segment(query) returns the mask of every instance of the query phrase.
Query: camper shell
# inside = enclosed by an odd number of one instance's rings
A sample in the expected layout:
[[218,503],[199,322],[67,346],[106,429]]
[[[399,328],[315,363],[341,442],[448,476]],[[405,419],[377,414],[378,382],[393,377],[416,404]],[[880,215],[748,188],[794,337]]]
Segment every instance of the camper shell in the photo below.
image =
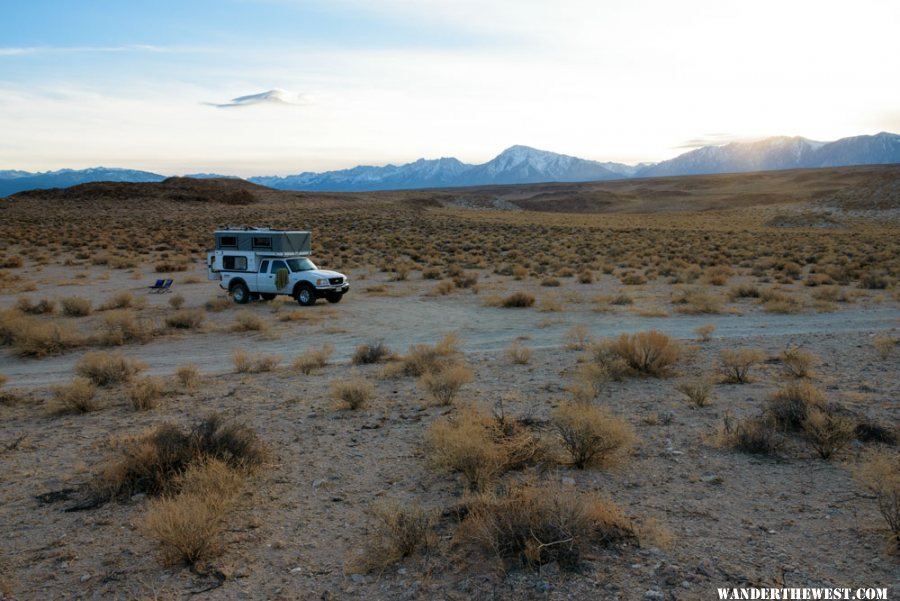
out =
[[346,276],[338,272],[320,269],[309,259],[311,252],[311,232],[249,227],[229,227],[214,231],[215,249],[208,254],[208,276],[210,280],[218,280],[221,287],[229,292],[237,303],[242,304],[257,299],[270,300],[279,294],[291,295],[302,305],[313,305],[317,299],[324,298],[332,303],[339,302],[349,288]]

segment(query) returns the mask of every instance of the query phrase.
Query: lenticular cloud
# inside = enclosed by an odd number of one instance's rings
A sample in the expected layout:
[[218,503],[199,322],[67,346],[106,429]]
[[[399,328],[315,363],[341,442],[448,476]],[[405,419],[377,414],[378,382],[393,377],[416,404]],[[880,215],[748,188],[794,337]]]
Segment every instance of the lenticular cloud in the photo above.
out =
[[299,94],[276,88],[265,92],[237,97],[225,103],[205,103],[216,108],[234,108],[265,104],[272,105],[301,105],[304,98]]

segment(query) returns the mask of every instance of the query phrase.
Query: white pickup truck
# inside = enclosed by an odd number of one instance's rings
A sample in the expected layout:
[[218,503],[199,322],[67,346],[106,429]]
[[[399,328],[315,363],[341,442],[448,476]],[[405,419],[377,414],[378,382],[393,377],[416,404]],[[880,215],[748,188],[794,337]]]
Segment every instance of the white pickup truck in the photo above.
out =
[[302,306],[312,305],[321,297],[332,303],[338,303],[349,289],[349,284],[345,275],[338,272],[320,269],[308,258],[311,253],[311,233],[307,231],[290,231],[256,228],[229,228],[215,231],[215,249],[208,254],[208,272],[210,280],[218,280],[221,287],[229,292],[236,303],[243,304],[255,299],[272,300],[279,294],[291,295]]

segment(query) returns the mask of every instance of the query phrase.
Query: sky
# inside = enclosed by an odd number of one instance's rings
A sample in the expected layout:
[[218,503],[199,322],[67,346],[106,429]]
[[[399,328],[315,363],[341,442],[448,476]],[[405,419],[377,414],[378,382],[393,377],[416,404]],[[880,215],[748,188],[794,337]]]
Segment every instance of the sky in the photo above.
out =
[[794,134],[821,140],[900,129],[900,3],[895,0],[754,0],[553,0],[80,0],[18,0],[0,5],[0,169],[45,170],[102,166],[144,169],[167,175],[206,172],[240,175],[279,175],[452,156],[473,164],[485,161],[517,143],[594,160],[631,163],[668,159],[697,146]]

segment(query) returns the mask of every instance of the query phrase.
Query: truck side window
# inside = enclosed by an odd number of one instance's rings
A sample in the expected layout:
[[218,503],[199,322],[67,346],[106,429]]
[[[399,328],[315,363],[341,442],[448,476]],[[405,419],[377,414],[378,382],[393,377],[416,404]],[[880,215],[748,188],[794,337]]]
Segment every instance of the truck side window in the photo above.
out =
[[267,271],[268,266],[269,262],[268,260],[265,260],[261,262],[259,270],[259,273],[266,273]]
[[272,262],[270,273],[276,274],[279,269],[288,269],[286,263],[280,260],[276,260]]

